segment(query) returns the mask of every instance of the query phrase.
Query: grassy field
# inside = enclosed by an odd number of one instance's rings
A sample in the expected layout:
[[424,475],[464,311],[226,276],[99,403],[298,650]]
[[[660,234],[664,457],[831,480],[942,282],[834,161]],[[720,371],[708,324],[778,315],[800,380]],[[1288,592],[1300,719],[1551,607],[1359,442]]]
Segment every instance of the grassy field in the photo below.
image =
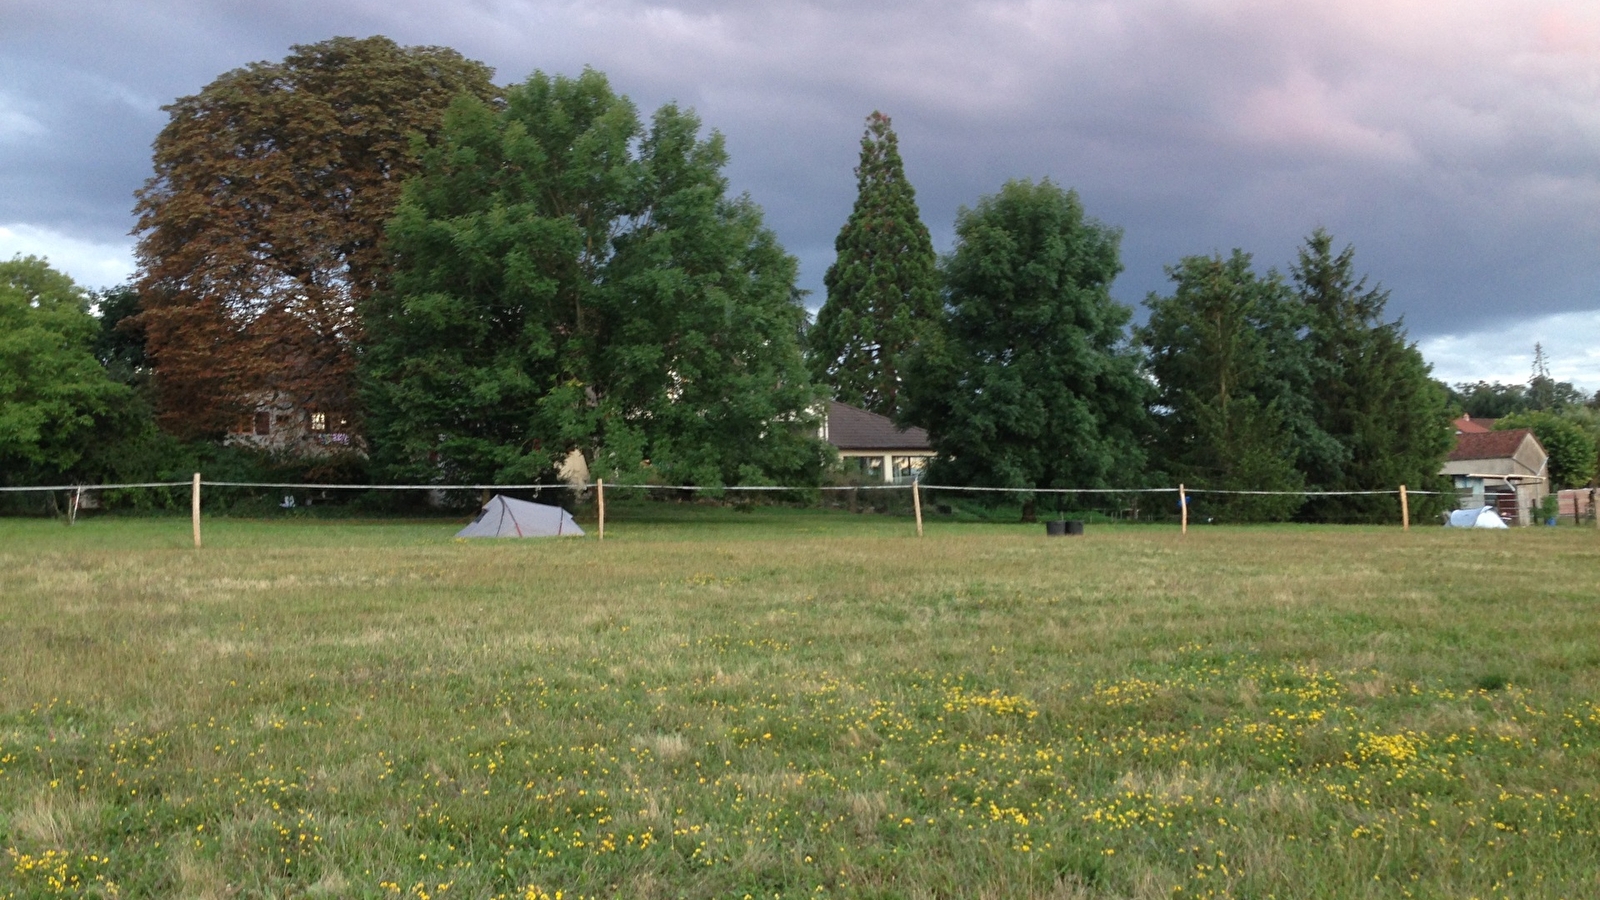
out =
[[1473,533],[1387,528],[1095,528],[1083,539],[1045,539],[1042,527],[935,526],[919,541],[903,519],[761,512],[611,526],[607,541],[455,542],[451,523],[207,521],[205,550],[190,549],[187,520],[0,521],[0,897],[993,897],[1600,897],[1600,533],[1576,528]]

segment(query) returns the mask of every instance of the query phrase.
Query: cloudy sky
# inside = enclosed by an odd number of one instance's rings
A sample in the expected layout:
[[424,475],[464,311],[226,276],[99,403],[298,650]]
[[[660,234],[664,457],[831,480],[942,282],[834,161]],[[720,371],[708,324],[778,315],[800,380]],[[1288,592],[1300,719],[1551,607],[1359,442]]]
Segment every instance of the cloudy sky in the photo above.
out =
[[1048,177],[1079,191],[1092,215],[1124,230],[1124,271],[1113,292],[1129,305],[1166,286],[1163,268],[1184,255],[1243,248],[1263,267],[1287,268],[1302,237],[1320,225],[1356,248],[1357,266],[1392,291],[1391,303],[1443,379],[1526,380],[1535,342],[1543,342],[1555,376],[1600,389],[1600,4],[1590,0],[1063,0],[742,2],[738,0],[461,0],[448,4],[403,0],[117,0],[0,0],[0,255],[41,254],[91,288],[118,283],[131,272],[132,194],[149,174],[149,145],[166,120],[160,106],[249,61],[282,59],[292,44],[383,33],[404,44],[445,44],[496,67],[500,82],[520,81],[536,69],[569,75],[594,65],[647,110],[670,99],[692,106],[728,139],[734,188],[751,193],[802,268],[802,285],[817,291],[854,195],[853,167],[865,115],[878,108],[892,116],[923,212],[940,251],[949,249],[955,212],[1013,177]]

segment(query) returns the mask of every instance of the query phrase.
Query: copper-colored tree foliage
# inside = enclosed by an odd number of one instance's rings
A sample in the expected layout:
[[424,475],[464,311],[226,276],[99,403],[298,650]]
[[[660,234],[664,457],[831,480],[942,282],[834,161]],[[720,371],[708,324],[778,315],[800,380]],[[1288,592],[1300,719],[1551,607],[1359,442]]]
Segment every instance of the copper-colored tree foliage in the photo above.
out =
[[355,413],[352,346],[358,337],[360,306],[380,284],[386,267],[380,236],[398,201],[401,183],[416,167],[412,140],[433,135],[452,99],[463,93],[493,98],[492,69],[443,47],[401,47],[385,37],[340,38],[298,47],[280,63],[259,62],[224,74],[200,91],[165,108],[172,118],[154,143],[154,175],[138,194],[140,287],[164,426],[184,436],[216,436],[242,420],[262,397],[277,394],[304,408]]

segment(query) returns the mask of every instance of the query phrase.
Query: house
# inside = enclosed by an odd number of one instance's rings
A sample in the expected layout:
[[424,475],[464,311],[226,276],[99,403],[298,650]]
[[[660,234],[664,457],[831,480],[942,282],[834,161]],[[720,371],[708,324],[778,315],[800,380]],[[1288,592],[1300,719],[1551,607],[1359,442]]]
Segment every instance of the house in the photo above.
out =
[[1496,419],[1473,419],[1468,413],[1453,421],[1456,435],[1468,433],[1486,433],[1493,430]]
[[255,409],[227,433],[226,443],[306,457],[326,456],[343,450],[365,450],[362,441],[354,434],[347,416],[339,411],[317,408],[300,403],[283,393],[264,391],[250,397]]
[[1533,518],[1534,509],[1549,492],[1547,453],[1529,429],[1514,429],[1499,431],[1462,430],[1458,429],[1456,443],[1440,473],[1451,477],[1458,492],[1460,509],[1487,505],[1494,506],[1505,521],[1527,526]]
[[848,473],[861,475],[870,480],[888,483],[907,483],[921,475],[928,461],[936,456],[925,430],[920,428],[899,428],[887,417],[835,401],[829,401],[819,436],[835,448]]

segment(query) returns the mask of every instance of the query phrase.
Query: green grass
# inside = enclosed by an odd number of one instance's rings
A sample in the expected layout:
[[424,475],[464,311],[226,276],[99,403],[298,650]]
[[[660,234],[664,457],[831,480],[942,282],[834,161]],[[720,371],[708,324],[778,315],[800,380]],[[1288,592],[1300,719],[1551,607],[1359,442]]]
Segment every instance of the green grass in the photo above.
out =
[[187,520],[0,521],[0,897],[757,897],[1591,897],[1600,895],[1600,623],[1594,586],[1600,537],[1593,529],[1530,529],[1499,533],[1387,528],[1092,528],[1085,539],[1045,539],[1042,527],[931,524],[920,541],[905,519],[773,511],[668,511],[609,522],[607,540],[454,542],[455,523],[207,520],[204,550],[190,548]]

